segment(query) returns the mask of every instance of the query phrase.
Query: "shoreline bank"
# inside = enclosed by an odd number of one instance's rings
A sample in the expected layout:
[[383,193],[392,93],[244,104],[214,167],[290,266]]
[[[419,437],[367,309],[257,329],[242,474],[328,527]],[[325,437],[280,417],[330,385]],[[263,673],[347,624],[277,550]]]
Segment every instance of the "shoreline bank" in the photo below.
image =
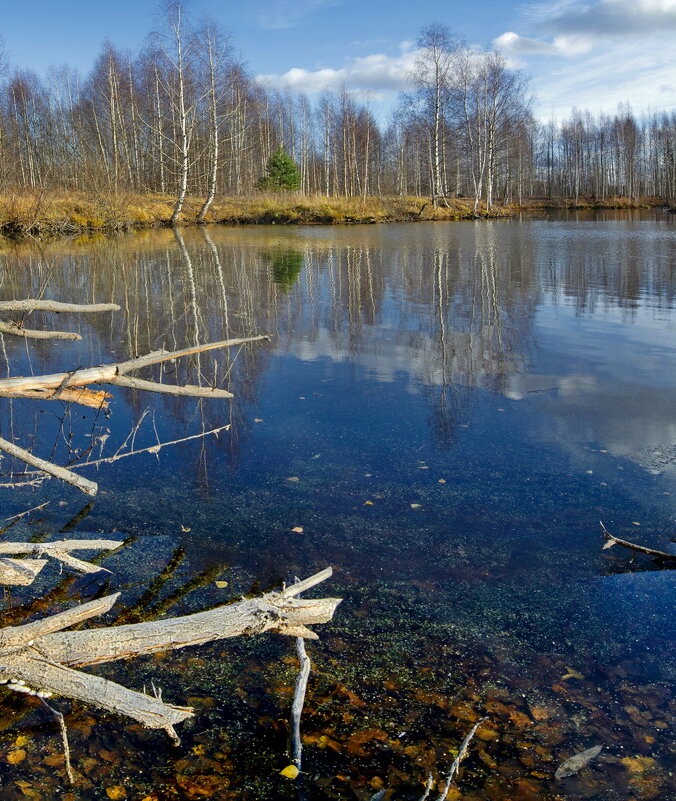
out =
[[[293,225],[321,225],[370,224],[393,222],[451,221],[506,218],[524,213],[533,214],[570,210],[631,210],[670,207],[662,198],[644,198],[632,199],[617,197],[600,200],[593,197],[567,198],[531,198],[519,204],[495,205],[488,211],[483,203],[475,215],[471,198],[450,198],[435,210],[429,198],[411,196],[352,198],[263,193],[244,197],[226,197],[214,202],[203,224],[248,225],[270,224]],[[11,239],[73,236],[90,233],[111,234],[117,232],[168,226],[173,204],[172,196],[119,194],[99,195],[54,192],[0,195],[0,236]],[[198,226],[197,216],[202,204],[200,198],[186,201],[180,225]]]

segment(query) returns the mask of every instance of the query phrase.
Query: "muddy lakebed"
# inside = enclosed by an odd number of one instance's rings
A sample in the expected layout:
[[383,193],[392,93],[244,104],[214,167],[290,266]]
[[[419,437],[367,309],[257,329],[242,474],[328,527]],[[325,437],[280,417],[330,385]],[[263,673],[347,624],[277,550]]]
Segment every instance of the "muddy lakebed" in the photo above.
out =
[[[302,783],[285,778],[289,710],[298,668],[293,639],[267,633],[87,669],[139,690],[156,684],[170,703],[195,706],[196,717],[180,726],[181,745],[175,748],[163,734],[61,698],[53,703],[66,714],[76,785],[66,783],[60,733],[38,699],[0,690],[0,786],[3,799],[386,798],[419,799],[430,771],[440,784],[472,723],[485,715],[449,799],[528,801],[538,799],[666,799],[674,782],[669,759],[674,718],[673,573],[648,557],[619,547],[603,551],[599,520],[616,536],[667,552],[673,547],[676,462],[676,217],[660,212],[602,213],[536,219],[343,227],[258,227],[146,232],[110,239],[0,245],[0,300],[34,297],[120,304],[121,311],[84,316],[34,312],[25,327],[78,331],[82,341],[32,341],[2,336],[2,377],[57,372],[225,338],[269,334],[272,341],[204,354],[147,370],[144,378],[229,388],[233,401],[161,396],[115,387],[108,412],[26,399],[0,399],[0,435],[60,464],[89,462],[230,425],[230,430],[79,470],[101,486],[93,501],[55,480],[30,485],[22,464],[3,457],[0,497],[2,519],[47,502],[3,533],[4,541],[115,536],[126,545],[99,562],[113,572],[89,579],[49,566],[31,587],[5,589],[2,608],[5,624],[26,621],[110,591],[122,591],[119,606],[97,625],[183,614],[235,600],[332,565],[336,573],[317,593],[344,598],[335,616],[307,646],[313,665],[302,723],[304,747]],[[553,775],[566,758],[598,745],[601,753],[571,776]]]

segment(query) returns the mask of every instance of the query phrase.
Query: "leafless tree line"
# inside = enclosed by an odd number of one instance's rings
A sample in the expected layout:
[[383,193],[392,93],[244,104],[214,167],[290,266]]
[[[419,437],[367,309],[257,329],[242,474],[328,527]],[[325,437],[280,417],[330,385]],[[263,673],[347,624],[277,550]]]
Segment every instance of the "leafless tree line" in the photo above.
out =
[[255,190],[270,153],[281,144],[299,165],[302,192],[332,196],[409,195],[430,196],[436,207],[450,197],[470,197],[475,205],[516,202],[535,196],[661,197],[671,202],[676,195],[676,113],[634,116],[629,108],[619,108],[616,114],[594,116],[574,110],[567,121],[542,125],[532,115],[525,76],[508,68],[499,53],[472,51],[440,24],[424,28],[419,39],[419,55],[408,92],[404,93],[387,127],[378,124],[370,102],[348,91],[325,91],[313,102],[305,95],[268,89],[254,80],[237,60],[228,35],[210,21],[192,25],[179,1],[166,6],[164,29],[150,36],[139,54],[123,53],[107,42],[90,73],[84,78],[66,66],[41,79],[30,71],[10,70],[0,57],[0,191],[60,189],[102,194],[124,192],[171,194],[175,198],[171,221],[179,219],[187,195],[204,198],[198,217],[203,220],[216,195],[244,195]]

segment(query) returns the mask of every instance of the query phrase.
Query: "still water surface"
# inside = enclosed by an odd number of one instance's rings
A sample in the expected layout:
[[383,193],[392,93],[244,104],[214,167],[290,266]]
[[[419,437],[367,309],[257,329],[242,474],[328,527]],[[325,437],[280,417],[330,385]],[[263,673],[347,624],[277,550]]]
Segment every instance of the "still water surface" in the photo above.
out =
[[[120,313],[83,316],[32,314],[26,326],[80,331],[82,342],[29,343],[4,337],[0,359],[3,376],[59,371],[227,337],[270,333],[273,341],[205,355],[146,371],[158,381],[215,384],[236,393],[234,402],[171,398],[115,388],[110,415],[26,400],[0,401],[0,434],[61,463],[98,459],[231,424],[230,431],[81,471],[100,483],[101,493],[70,531],[119,533],[135,539],[103,563],[115,571],[109,582],[141,616],[194,611],[334,564],[336,577],[318,590],[346,599],[309,651],[315,665],[304,719],[306,798],[367,798],[387,787],[397,799],[419,798],[428,773],[443,774],[474,719],[489,715],[464,767],[457,799],[666,798],[670,780],[666,761],[673,714],[673,574],[624,549],[601,550],[599,519],[617,536],[665,550],[674,536],[676,457],[675,217],[669,214],[610,214],[535,220],[343,227],[263,227],[147,232],[118,239],[0,247],[0,299],[32,297],[120,303]],[[74,705],[69,719],[78,784],[70,798],[102,798],[106,787],[126,786],[129,798],[291,798],[297,791],[277,772],[286,765],[286,723],[296,669],[292,642],[272,635],[100,668],[100,673],[137,689],[154,678],[169,701],[195,704],[199,716],[183,728],[181,748],[168,747],[160,735]],[[30,737],[22,764],[0,768],[3,798],[56,796],[63,781],[59,736],[30,700],[2,697],[0,751],[6,756],[20,733]],[[4,535],[15,539],[62,537],[58,532],[84,505],[78,493],[50,481],[39,487],[0,488],[3,518],[49,499],[51,504]],[[94,590],[50,573],[32,592],[52,591],[50,611]],[[564,758],[598,744],[602,755],[576,776],[555,781],[553,773]],[[5,458],[0,483],[23,481],[21,466]],[[5,595],[4,611],[27,604],[28,594]]]

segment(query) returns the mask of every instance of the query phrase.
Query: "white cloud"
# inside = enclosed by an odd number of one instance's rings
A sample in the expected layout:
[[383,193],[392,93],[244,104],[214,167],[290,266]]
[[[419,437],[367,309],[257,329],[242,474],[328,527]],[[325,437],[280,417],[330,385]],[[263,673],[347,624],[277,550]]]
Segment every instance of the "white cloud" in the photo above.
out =
[[[598,40],[619,37],[635,38],[640,35],[664,35],[676,31],[676,0],[593,0],[587,3],[576,0],[559,0],[559,2],[538,3],[522,7],[525,24],[540,37],[548,38],[567,37]],[[548,41],[538,39],[532,40],[546,45]]]
[[[560,0],[526,6],[523,10],[523,31],[507,31],[493,41],[494,46],[528,66],[533,76],[533,88],[544,116],[566,116],[573,106],[594,111],[614,111],[619,102],[629,102],[636,111],[669,109],[675,107],[676,50],[673,45],[676,28],[676,0]],[[547,56],[547,62],[538,59]]]
[[676,54],[666,53],[660,55],[650,48],[638,48],[629,50],[618,43],[615,47],[605,48],[583,59],[564,62],[560,68],[536,75],[533,81],[533,87],[542,116],[547,118],[553,114],[557,118],[568,116],[573,106],[595,112],[601,111],[614,112],[620,102],[628,102],[637,113],[649,109],[657,111],[676,107]]
[[403,43],[401,47],[402,51],[399,56],[389,56],[383,53],[350,59],[344,67],[338,69],[326,68],[311,70],[300,68],[293,68],[282,74],[269,74],[257,76],[257,80],[273,88],[289,88],[300,92],[313,93],[327,89],[336,90],[340,88],[382,91],[396,91],[406,88],[408,76],[415,66],[417,51],[407,49],[409,43]]
[[628,36],[634,37],[638,34],[659,33],[676,30],[676,0],[599,0],[588,4],[574,2],[557,7],[561,10],[547,17],[545,11],[545,22],[548,29],[554,33],[579,35],[584,34],[599,37]]
[[556,36],[551,42],[525,37],[511,31],[505,33],[494,39],[493,44],[499,50],[517,55],[555,55],[571,57],[591,50],[592,42],[588,37],[568,36]]

